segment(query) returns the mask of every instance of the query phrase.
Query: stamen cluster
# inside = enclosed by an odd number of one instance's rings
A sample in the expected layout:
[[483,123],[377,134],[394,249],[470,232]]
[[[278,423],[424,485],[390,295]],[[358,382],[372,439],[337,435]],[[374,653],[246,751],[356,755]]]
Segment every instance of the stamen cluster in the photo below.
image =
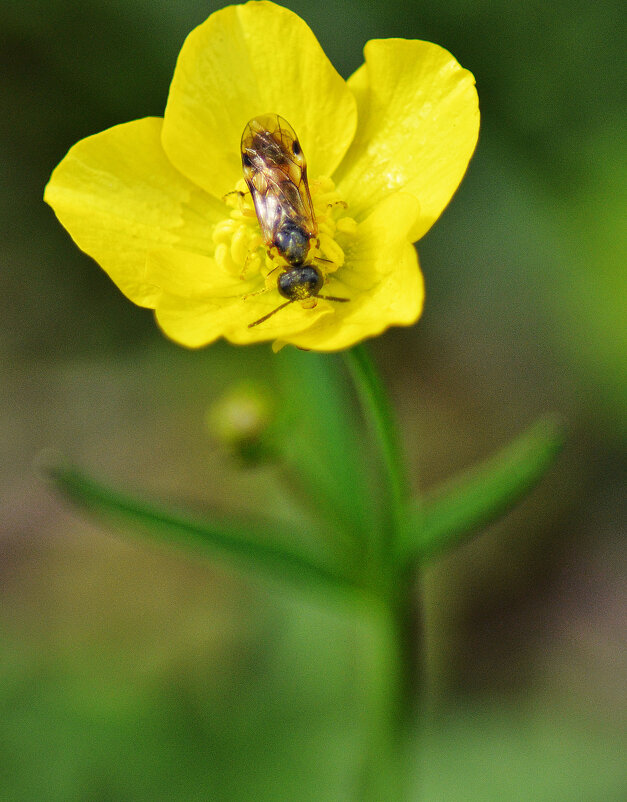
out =
[[[242,178],[233,190],[224,197],[224,202],[230,209],[229,216],[215,225],[211,236],[215,247],[213,256],[218,267],[229,275],[248,281],[258,275],[263,278],[267,289],[276,289],[276,269],[281,266],[280,258],[269,254],[263,243],[251,196]],[[330,177],[323,176],[310,182],[309,186],[317,222],[319,247],[312,250],[311,255],[325,277],[341,268],[344,263],[346,242],[357,230],[357,222],[345,213],[347,205],[336,190],[335,184]]]

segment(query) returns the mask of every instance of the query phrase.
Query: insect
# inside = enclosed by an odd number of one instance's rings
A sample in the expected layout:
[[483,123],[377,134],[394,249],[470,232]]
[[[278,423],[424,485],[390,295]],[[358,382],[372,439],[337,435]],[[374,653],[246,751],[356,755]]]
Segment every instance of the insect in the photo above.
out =
[[324,283],[324,275],[311,256],[311,251],[319,246],[317,225],[308,184],[306,161],[296,134],[288,122],[277,114],[264,114],[249,121],[244,130],[241,141],[241,155],[244,178],[251,194],[264,241],[271,257],[278,255],[285,261],[277,281],[278,293],[287,300],[272,311],[249,325],[249,329],[260,324],[293,302],[311,299],[321,298],[332,301],[347,302],[347,298],[319,295]]

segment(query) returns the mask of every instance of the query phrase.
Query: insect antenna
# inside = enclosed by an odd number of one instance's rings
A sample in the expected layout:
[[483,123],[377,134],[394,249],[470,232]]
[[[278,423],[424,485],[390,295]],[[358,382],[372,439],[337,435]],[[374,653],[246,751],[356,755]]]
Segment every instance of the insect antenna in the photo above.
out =
[[254,322],[248,325],[248,329],[254,327],[264,322],[281,310],[292,303],[293,303],[293,300],[288,300],[280,305],[270,312]]
[[[297,299],[290,299],[277,307],[269,313],[252,323],[248,325],[248,328],[252,328],[262,323],[287,306],[295,301]],[[349,302],[350,299],[341,297],[322,295],[317,295],[316,298],[337,302]],[[258,294],[257,292],[252,294]]]

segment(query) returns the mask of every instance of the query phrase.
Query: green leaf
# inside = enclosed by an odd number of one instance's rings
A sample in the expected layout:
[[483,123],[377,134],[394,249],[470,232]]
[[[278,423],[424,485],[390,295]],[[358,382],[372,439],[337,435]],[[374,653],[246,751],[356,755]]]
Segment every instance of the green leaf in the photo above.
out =
[[[254,527],[241,523],[202,520],[189,514],[140,500],[99,483],[73,466],[44,460],[42,471],[62,493],[79,506],[124,526],[138,527],[152,540],[185,547],[203,555],[214,557],[224,556],[237,566],[257,575],[274,577],[301,586],[347,587],[351,585],[350,579],[338,568],[323,563],[297,548],[302,538],[275,521],[261,523]],[[291,549],[285,544],[294,544]]]
[[499,518],[534,487],[552,463],[563,443],[563,429],[555,418],[547,417],[539,420],[515,440],[494,456],[426,496],[409,513],[401,548],[401,562],[430,559],[453,547],[464,538]]

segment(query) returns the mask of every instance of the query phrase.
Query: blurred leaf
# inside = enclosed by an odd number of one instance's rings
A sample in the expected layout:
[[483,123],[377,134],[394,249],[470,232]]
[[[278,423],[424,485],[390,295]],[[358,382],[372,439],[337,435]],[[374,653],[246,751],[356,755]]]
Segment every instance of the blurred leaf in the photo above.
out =
[[451,548],[467,536],[497,519],[528,493],[549,468],[560,449],[563,441],[562,428],[556,419],[548,417],[539,420],[515,440],[494,456],[430,494],[410,512],[402,547],[402,559],[425,561]]
[[303,551],[288,548],[287,543],[297,546],[301,540],[281,531],[281,524],[273,521],[261,523],[254,527],[241,523],[201,520],[183,512],[172,510],[134,498],[97,482],[77,468],[57,463],[43,466],[44,473],[52,480],[54,485],[75,503],[90,511],[101,514],[122,524],[140,526],[150,539],[183,546],[211,557],[224,555],[239,567],[243,567],[253,574],[277,578],[302,586],[349,586],[349,578],[338,569],[314,559]]
[[361,541],[360,534],[367,530],[370,516],[370,495],[365,462],[355,423],[354,408],[349,395],[347,381],[339,358],[335,355],[306,352],[290,347],[282,350],[277,356],[278,375],[281,382],[282,407],[279,412],[277,425],[272,433],[272,443],[285,461],[293,477],[300,477],[302,493],[316,512],[339,526],[349,537],[354,549]]

